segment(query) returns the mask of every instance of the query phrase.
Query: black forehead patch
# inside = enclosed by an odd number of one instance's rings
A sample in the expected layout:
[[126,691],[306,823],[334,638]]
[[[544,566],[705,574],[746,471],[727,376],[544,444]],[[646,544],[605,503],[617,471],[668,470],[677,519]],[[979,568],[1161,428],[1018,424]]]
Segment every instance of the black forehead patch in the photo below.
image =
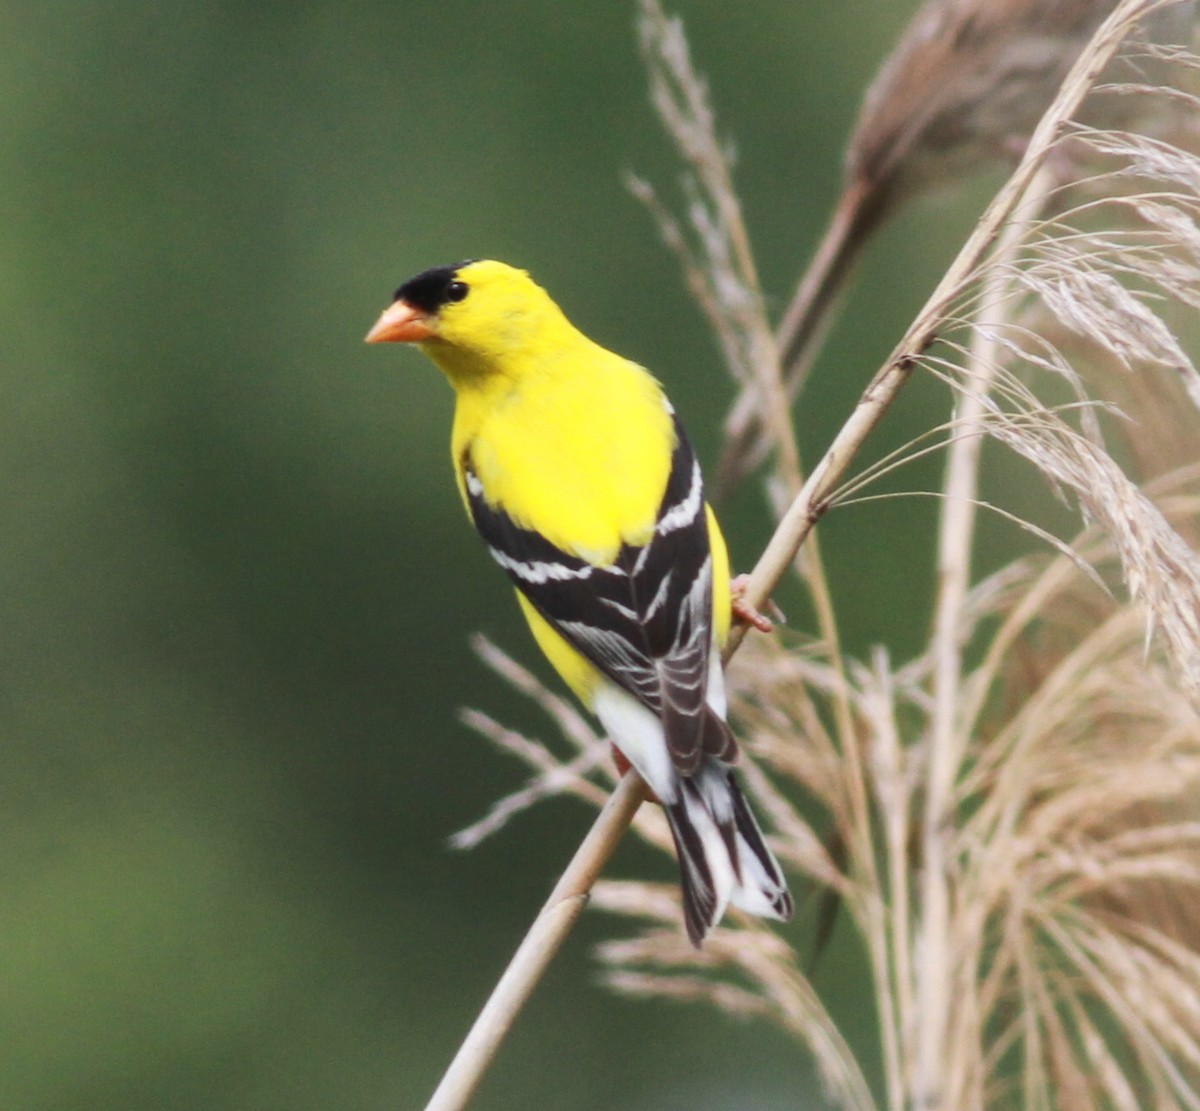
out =
[[451,300],[448,291],[450,285],[456,278],[458,271],[476,260],[471,259],[445,266],[430,268],[409,279],[396,290],[394,301],[402,300],[414,307],[430,313],[436,312]]

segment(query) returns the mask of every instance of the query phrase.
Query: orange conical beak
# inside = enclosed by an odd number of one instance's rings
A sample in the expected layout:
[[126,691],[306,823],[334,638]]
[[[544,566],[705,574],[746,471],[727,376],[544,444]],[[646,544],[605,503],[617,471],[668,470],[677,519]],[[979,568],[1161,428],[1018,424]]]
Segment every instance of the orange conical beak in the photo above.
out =
[[366,343],[391,342],[416,342],[427,339],[435,334],[432,315],[401,300],[394,303],[382,313],[378,320],[365,337]]

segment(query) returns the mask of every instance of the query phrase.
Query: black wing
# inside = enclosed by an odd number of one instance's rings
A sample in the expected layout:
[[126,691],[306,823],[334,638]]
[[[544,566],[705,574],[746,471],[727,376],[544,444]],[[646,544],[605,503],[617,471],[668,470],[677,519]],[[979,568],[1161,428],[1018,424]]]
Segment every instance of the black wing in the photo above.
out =
[[539,534],[516,524],[503,509],[487,500],[467,454],[463,461],[467,497],[473,520],[493,556],[532,605],[559,633],[608,677],[661,717],[673,762],[681,774],[692,774],[706,751],[731,761],[738,750],[726,723],[705,704],[712,639],[712,562],[701,473],[696,458],[676,417],[676,441],[668,479],[651,540],[643,546],[624,545],[612,566],[599,567],[565,552]]

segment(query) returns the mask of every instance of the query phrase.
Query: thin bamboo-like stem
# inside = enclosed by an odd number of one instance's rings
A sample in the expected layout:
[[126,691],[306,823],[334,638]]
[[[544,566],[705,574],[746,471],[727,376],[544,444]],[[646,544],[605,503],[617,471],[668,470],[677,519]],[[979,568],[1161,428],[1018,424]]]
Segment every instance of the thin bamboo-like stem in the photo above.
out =
[[[997,337],[1011,307],[1012,261],[1052,187],[1054,176],[1042,167],[1025,193],[1020,215],[1006,225],[993,256],[997,264],[988,272],[972,337],[961,399],[954,422],[959,431],[948,447],[938,541],[936,601],[932,635],[933,697],[922,841],[921,921],[914,964],[921,972],[911,991],[919,1024],[907,1015],[902,1029],[916,1040],[910,1051],[916,1066],[916,1092],[934,1091],[947,1082],[946,1049],[953,1008],[954,959],[950,939],[950,827],[954,791],[964,755],[964,735],[957,711],[961,704],[963,615],[970,584],[971,562],[978,505],[978,477],[987,397],[1003,354]],[[959,1106],[960,1094],[951,1090],[946,1096],[949,1106]]]
[[[774,334],[783,376],[783,401],[789,408],[802,388],[832,318],[834,308],[861,249],[876,222],[876,213],[869,210],[870,191],[864,184],[849,188],[842,196],[815,253]],[[718,500],[730,495],[745,475],[762,461],[767,441],[760,436],[760,429],[771,430],[770,414],[764,415],[754,384],[747,383],[731,407],[725,422],[725,445],[717,470],[715,486]]]
[[884,1080],[889,1111],[904,1111],[904,1040],[907,987],[907,966],[906,925],[908,918],[908,883],[907,872],[910,801],[903,751],[895,715],[894,678],[884,651],[875,652],[873,688],[881,708],[871,715],[872,727],[874,784],[879,802],[886,888],[880,883],[870,889],[876,893],[875,902],[864,919],[864,932],[873,969],[883,1055]]
[[[939,592],[934,630],[935,654],[933,733],[928,765],[923,833],[922,913],[915,964],[920,970],[916,1001],[922,1019],[916,1026],[914,1096],[917,1106],[932,1109],[958,1107],[962,1093],[948,1086],[945,1050],[952,1010],[952,949],[949,936],[950,893],[948,825],[962,752],[956,716],[961,678],[961,648],[958,631],[969,578],[968,558],[973,527],[980,439],[968,436],[955,441],[948,460],[947,499],[939,542]],[[1148,7],[1144,0],[1125,0],[1101,27],[1068,76],[1055,101],[1037,129],[1025,157],[1009,184],[1019,181],[1018,200],[1033,216],[1051,186],[1040,162],[1058,127],[1075,111],[1098,74],[1116,52],[1134,20]],[[996,355],[995,345],[977,327],[970,377],[960,419],[968,426],[982,417]],[[998,287],[985,290],[981,321],[990,325],[1004,298],[1007,279],[1001,267]],[[1012,221],[996,252],[1001,260],[1027,230],[1026,222]]]
[[491,994],[428,1103],[425,1111],[460,1111],[468,1103],[520,1011],[586,905],[593,886],[647,794],[641,778],[630,769],[611,796],[572,859]]

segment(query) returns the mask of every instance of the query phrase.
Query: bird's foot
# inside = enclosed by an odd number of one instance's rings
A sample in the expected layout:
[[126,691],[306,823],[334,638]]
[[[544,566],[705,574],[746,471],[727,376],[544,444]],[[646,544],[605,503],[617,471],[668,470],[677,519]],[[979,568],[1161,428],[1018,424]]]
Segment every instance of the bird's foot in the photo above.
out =
[[[744,602],[743,598],[750,576],[746,574],[735,576],[730,585],[732,614],[734,618],[764,633],[771,633],[774,629],[774,621],[753,607]],[[776,621],[783,623],[785,619],[782,613],[774,603],[768,601]]]
[[[629,772],[632,767],[631,763],[621,750],[610,739],[610,746],[613,762],[617,770],[619,777],[623,778]],[[662,805],[656,794],[647,786],[645,788],[648,800],[656,804]]]

